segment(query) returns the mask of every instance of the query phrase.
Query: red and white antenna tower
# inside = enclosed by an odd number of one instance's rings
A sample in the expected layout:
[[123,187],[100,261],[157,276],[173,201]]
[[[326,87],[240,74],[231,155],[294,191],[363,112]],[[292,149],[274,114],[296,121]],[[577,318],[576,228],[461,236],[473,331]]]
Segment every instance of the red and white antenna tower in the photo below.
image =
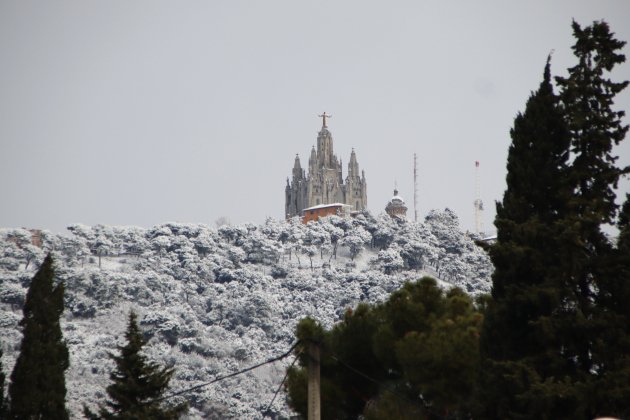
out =
[[475,233],[479,234],[483,234],[483,203],[480,196],[480,177],[479,173],[480,163],[479,161],[475,161],[475,190],[474,211],[475,229]]
[[417,176],[417,157],[415,152],[414,155],[414,172],[413,170],[414,178],[414,221],[417,222],[417,214],[418,200],[417,195],[418,197]]

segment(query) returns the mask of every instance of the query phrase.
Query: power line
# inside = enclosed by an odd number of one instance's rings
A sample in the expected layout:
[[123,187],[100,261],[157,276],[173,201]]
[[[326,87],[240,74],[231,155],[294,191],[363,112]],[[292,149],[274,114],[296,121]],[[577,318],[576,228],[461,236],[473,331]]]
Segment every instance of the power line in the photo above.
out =
[[344,366],[355,373],[376,384],[381,385],[381,382],[356,369],[338,358],[334,355],[331,355],[331,358]]
[[298,359],[298,358],[302,351],[300,350],[287,370],[271,401],[266,408],[263,413],[263,416],[266,416],[269,411],[279,392],[282,386],[288,377],[289,371],[295,364]]
[[197,385],[193,387],[182,390],[144,403],[146,405],[166,400],[204,387],[221,381],[227,379],[237,376],[255,369],[264,365],[272,363],[283,359],[290,355],[300,342],[299,340],[295,343],[294,343],[288,351],[278,356],[257,364],[233,373],[218,377],[211,381]]
[[361,371],[353,367],[337,357],[335,354],[330,356],[331,358],[356,374],[378,385],[383,387],[386,391],[390,393],[396,397],[406,400],[412,404],[416,404],[420,403],[422,408],[429,413],[438,414],[435,410],[428,406],[422,398],[418,401],[400,393],[393,389],[391,385],[377,380],[373,378]]

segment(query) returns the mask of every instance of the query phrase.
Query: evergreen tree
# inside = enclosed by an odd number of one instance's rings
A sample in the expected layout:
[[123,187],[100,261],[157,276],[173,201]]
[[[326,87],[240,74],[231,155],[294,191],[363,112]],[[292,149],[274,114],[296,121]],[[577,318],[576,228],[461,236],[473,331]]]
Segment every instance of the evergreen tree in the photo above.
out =
[[556,79],[561,88],[559,102],[552,92],[547,67],[542,86],[529,100],[524,114],[518,116],[511,134],[513,140],[508,159],[508,187],[502,203],[497,204],[498,241],[489,251],[495,267],[492,296],[486,315],[481,342],[483,359],[481,399],[485,408],[484,417],[515,418],[590,418],[624,412],[628,394],[627,327],[626,309],[629,283],[619,278],[624,264],[623,251],[617,251],[602,230],[603,225],[613,223],[617,214],[614,190],[619,179],[629,169],[616,167],[612,148],[623,139],[628,128],[620,124],[624,113],[611,110],[614,97],[628,82],[614,83],[603,76],[626,58],[617,52],[625,43],[614,39],[606,23],[596,22],[584,29],[574,22],[573,27],[576,43],[573,48],[579,64],[569,69],[569,77]]
[[571,145],[574,158],[571,167],[571,179],[576,197],[573,207],[581,219],[585,229],[594,230],[593,236],[584,235],[596,246],[602,240],[599,228],[602,223],[614,224],[618,206],[615,202],[616,195],[614,190],[621,175],[630,171],[630,167],[620,168],[614,165],[618,158],[613,153],[613,146],[618,145],[624,139],[629,127],[621,124],[625,111],[613,111],[614,97],[628,85],[628,81],[616,83],[605,77],[613,70],[615,65],[625,62],[625,56],[618,52],[627,43],[615,39],[606,22],[595,22],[590,26],[583,29],[574,21],[572,26],[576,43],[572,48],[578,60],[578,64],[570,69],[568,78],[555,77],[561,89],[560,94],[571,135]]
[[146,343],[138,326],[136,313],[130,312],[128,326],[125,336],[128,344],[118,347],[120,355],[110,355],[115,362],[116,366],[115,370],[110,374],[110,379],[114,382],[106,388],[109,398],[105,407],[101,406],[97,416],[86,407],[83,413],[89,418],[143,420],[155,419],[166,420],[179,418],[187,409],[186,403],[173,407],[164,407],[160,401],[154,401],[162,397],[174,372],[172,368],[163,368],[147,359],[141,352],[143,347]]
[[[556,342],[553,329],[549,329],[549,319],[560,304],[562,296],[561,287],[550,271],[556,263],[555,251],[559,247],[556,223],[565,216],[570,187],[566,181],[566,176],[570,137],[558,99],[553,90],[550,78],[550,64],[548,58],[541,85],[528,99],[524,113],[517,115],[511,133],[512,143],[509,149],[507,165],[507,187],[502,202],[498,202],[495,223],[497,230],[497,243],[490,248],[490,255],[495,268],[493,278],[492,299],[486,312],[481,339],[481,353],[484,361],[481,391],[481,400],[487,417],[513,418],[534,416],[532,403],[538,396],[530,395],[533,385],[554,377],[563,362],[554,353]],[[555,401],[542,410],[553,410],[551,405],[557,405],[558,412],[563,410],[562,403]]]
[[606,77],[613,67],[625,61],[625,55],[617,53],[626,43],[615,39],[606,22],[595,22],[590,26],[583,29],[573,21],[573,30],[576,42],[573,48],[579,64],[569,69],[568,78],[555,78],[562,89],[560,94],[570,131],[573,160],[569,176],[574,195],[570,201],[571,213],[565,222],[563,235],[572,246],[565,246],[563,254],[559,256],[565,263],[565,275],[572,293],[573,307],[569,309],[563,327],[572,332],[563,335],[573,338],[564,342],[567,357],[577,360],[576,369],[587,373],[593,369],[593,344],[591,338],[597,332],[596,309],[602,258],[611,253],[612,245],[602,230],[602,225],[614,223],[618,208],[615,191],[620,176],[628,172],[628,168],[620,168],[615,165],[617,157],[613,155],[613,146],[619,144],[624,138],[629,126],[622,126],[623,111],[612,111],[615,96],[627,86],[628,82],[615,83]]
[[612,416],[620,418],[630,418],[630,348],[630,280],[630,194],[628,194],[619,216],[618,227],[620,231],[616,247],[608,258],[604,258],[599,280],[600,287],[597,302],[599,333],[593,345],[593,360],[596,376],[589,390],[594,412],[599,416]]
[[62,339],[60,320],[64,307],[64,289],[63,282],[53,288],[54,271],[52,258],[49,254],[32,280],[27,293],[23,309],[24,317],[20,323],[23,329],[23,337],[19,355],[12,373],[9,389],[10,408],[8,417],[14,419],[68,419],[68,413],[65,407],[66,390],[64,373],[69,365],[68,349]]
[[603,341],[618,340],[610,325],[611,317],[616,317],[619,309],[615,302],[623,291],[618,286],[618,273],[611,272],[610,264],[615,252],[613,245],[601,227],[614,223],[618,210],[615,191],[620,176],[629,171],[629,167],[618,167],[613,150],[624,138],[629,128],[621,123],[625,112],[613,110],[615,96],[628,85],[628,81],[612,82],[608,76],[615,66],[625,61],[625,56],[619,52],[625,43],[615,39],[606,22],[596,22],[584,28],[573,21],[573,30],[576,42],[573,48],[579,64],[569,69],[568,77],[556,79],[561,88],[560,95],[571,136],[572,163],[568,175],[573,194],[569,204],[569,214],[562,223],[563,246],[558,251],[559,264],[565,284],[564,306],[558,311],[556,327],[564,359],[572,363],[566,373],[579,389],[579,402],[584,408],[584,415],[594,417],[607,408],[606,397],[600,396],[597,390],[609,372],[611,348]]
[[4,419],[5,417],[5,413],[6,409],[4,395],[5,375],[2,367],[2,363],[1,361],[3,353],[1,347],[0,350],[0,419]]
[[[297,337],[302,341],[315,338],[320,343],[322,419],[351,419],[363,415],[370,419],[383,418],[430,418],[436,417],[465,418],[471,413],[473,389],[479,364],[478,340],[482,317],[467,294],[456,288],[444,293],[433,279],[426,277],[417,282],[405,284],[401,289],[393,293],[385,303],[376,305],[360,304],[354,311],[348,310],[344,320],[329,330],[324,330],[311,319],[304,319],[298,325]],[[307,416],[307,371],[308,357],[303,349],[300,355],[300,367],[289,369],[288,383],[289,405],[302,416]]]

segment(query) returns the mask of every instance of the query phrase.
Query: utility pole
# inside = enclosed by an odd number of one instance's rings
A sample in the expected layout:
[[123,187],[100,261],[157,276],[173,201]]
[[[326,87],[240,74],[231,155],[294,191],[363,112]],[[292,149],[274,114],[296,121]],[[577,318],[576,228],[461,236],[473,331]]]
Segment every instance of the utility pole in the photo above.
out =
[[308,420],[321,420],[320,392],[320,352],[319,343],[309,342],[308,345]]

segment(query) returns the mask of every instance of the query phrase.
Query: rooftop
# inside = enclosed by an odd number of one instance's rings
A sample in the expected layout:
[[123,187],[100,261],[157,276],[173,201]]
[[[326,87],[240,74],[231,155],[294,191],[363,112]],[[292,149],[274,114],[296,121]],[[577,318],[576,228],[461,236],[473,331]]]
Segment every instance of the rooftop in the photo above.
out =
[[319,209],[333,207],[352,207],[352,206],[342,203],[332,203],[330,204],[322,204],[303,209],[303,211]]

